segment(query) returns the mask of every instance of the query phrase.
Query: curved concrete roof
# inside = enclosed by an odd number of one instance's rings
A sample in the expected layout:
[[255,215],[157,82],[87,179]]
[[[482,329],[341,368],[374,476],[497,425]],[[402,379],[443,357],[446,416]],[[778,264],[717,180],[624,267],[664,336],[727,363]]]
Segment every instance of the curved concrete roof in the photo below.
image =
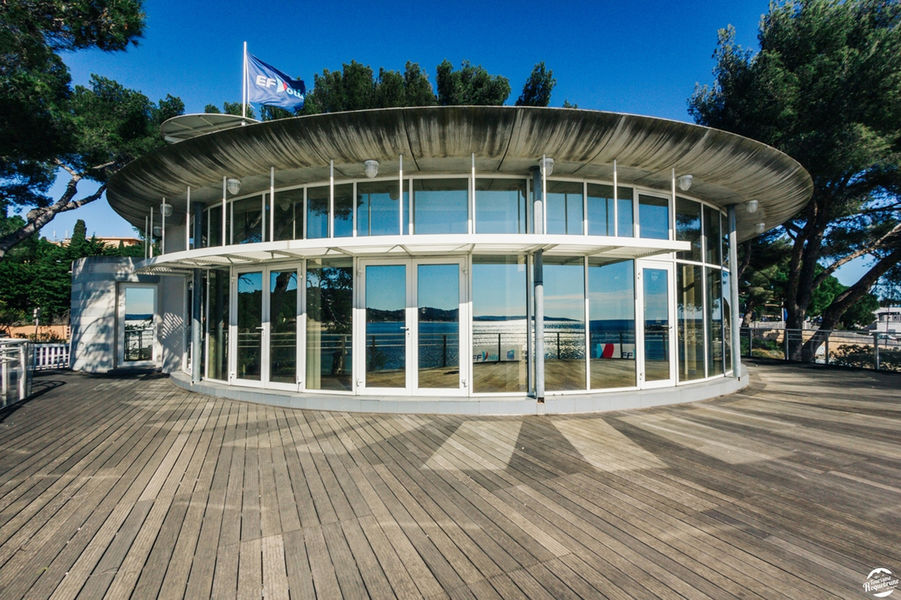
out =
[[757,198],[761,209],[753,215],[737,210],[740,240],[755,237],[754,225],[762,221],[770,229],[794,215],[808,200],[813,190],[810,176],[798,162],[774,148],[745,137],[702,126],[651,117],[574,109],[498,106],[453,106],[445,107],[394,108],[323,114],[264,122],[195,137],[155,151],[129,164],[111,179],[107,194],[111,206],[131,223],[142,228],[148,207],[158,205],[164,196],[175,208],[175,219],[184,214],[186,186],[191,186],[192,202],[221,202],[222,176],[241,178],[241,195],[269,189],[269,167],[275,167],[277,187],[329,180],[329,160],[334,160],[336,178],[363,178],[363,160],[376,159],[381,163],[380,174],[396,173],[402,154],[404,174],[454,172],[469,173],[474,153],[477,174],[513,173],[526,175],[543,154],[555,159],[553,176],[611,180],[615,159],[619,182],[665,190],[671,189],[671,172],[694,175],[689,195],[723,206]]

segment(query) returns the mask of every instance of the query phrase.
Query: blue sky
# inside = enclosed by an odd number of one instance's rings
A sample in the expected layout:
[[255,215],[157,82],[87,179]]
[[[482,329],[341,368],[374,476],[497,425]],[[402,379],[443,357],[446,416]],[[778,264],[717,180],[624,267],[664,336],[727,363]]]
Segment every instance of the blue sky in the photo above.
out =
[[[758,22],[768,7],[768,0],[666,2],[658,0],[583,2],[349,2],[275,1],[260,5],[228,0],[216,3],[187,0],[145,0],[144,8],[147,16],[144,37],[126,52],[83,51],[66,55],[75,85],[88,83],[91,73],[105,75],[156,100],[171,94],[183,98],[187,112],[201,112],[206,104],[241,100],[242,42],[247,41],[249,52],[289,74],[301,77],[312,88],[313,75],[325,69],[337,70],[350,61],[402,71],[407,60],[419,63],[434,84],[436,66],[446,58],[457,66],[464,60],[484,66],[490,73],[508,77],[512,90],[508,103],[513,104],[534,64],[543,60],[558,81],[550,103],[557,107],[567,100],[582,108],[634,113],[688,121],[687,102],[697,83],[711,83],[717,29],[733,24],[740,44],[755,49]],[[76,219],[85,218],[90,235],[133,235],[132,228],[101,201],[58,217],[43,230],[46,237],[69,235]]]

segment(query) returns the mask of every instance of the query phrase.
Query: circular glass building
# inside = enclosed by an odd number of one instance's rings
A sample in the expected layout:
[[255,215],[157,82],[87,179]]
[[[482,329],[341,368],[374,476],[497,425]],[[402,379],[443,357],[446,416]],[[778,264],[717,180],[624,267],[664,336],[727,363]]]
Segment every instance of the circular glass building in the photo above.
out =
[[109,182],[108,201],[118,213],[157,241],[136,268],[135,285],[158,285],[152,329],[156,342],[143,360],[163,366],[181,384],[219,395],[304,407],[384,411],[501,413],[589,411],[706,398],[743,386],[737,354],[736,244],[786,220],[809,199],[812,185],[806,170],[785,154],[747,138],[704,127],[648,117],[581,110],[516,107],[428,107],[334,113],[250,124],[209,122],[197,115],[166,129],[175,142],[128,165]]

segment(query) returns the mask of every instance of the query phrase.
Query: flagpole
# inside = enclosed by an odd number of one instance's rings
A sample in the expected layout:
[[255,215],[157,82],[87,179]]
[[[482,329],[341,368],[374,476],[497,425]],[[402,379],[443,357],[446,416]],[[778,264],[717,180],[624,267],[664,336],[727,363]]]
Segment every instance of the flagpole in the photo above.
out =
[[242,74],[243,72],[242,81],[242,118],[246,118],[247,96],[247,42],[244,40],[243,47],[243,53]]

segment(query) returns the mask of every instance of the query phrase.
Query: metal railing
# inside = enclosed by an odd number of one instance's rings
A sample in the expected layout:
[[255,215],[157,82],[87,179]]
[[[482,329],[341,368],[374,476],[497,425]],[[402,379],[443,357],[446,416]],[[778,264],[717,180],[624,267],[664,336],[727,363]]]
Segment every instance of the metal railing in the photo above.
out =
[[26,340],[18,339],[0,338],[0,407],[4,407],[26,399],[31,393],[31,371],[29,367],[30,347],[31,343]]
[[68,369],[70,365],[69,345],[65,343],[32,343],[32,352],[31,369],[36,370],[59,369]]
[[742,357],[800,361],[827,365],[848,366],[890,371],[901,371],[901,334],[889,334],[882,332],[861,332],[813,329],[797,329],[752,327],[740,329]]

